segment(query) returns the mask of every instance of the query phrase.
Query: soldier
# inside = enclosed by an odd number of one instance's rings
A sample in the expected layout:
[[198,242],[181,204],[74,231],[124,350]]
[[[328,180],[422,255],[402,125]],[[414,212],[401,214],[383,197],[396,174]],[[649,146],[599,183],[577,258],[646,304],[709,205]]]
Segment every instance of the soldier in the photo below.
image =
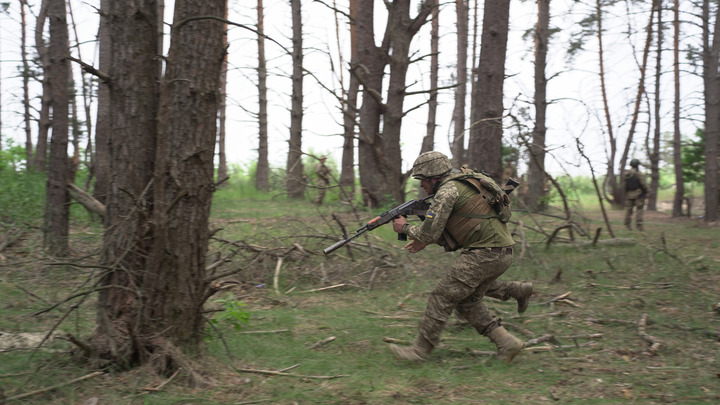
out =
[[409,235],[411,241],[404,247],[411,253],[416,253],[432,243],[439,244],[449,251],[464,249],[430,295],[415,344],[403,347],[390,344],[390,350],[396,358],[414,361],[425,360],[439,341],[440,334],[454,309],[481,334],[488,337],[496,346],[498,358],[509,362],[524,348],[524,343],[508,332],[501,324],[501,319],[494,315],[482,302],[482,298],[491,290],[500,295],[505,291],[509,296],[511,290],[523,298],[523,303],[518,299],[518,310],[524,309],[533,289],[518,283],[502,283],[495,280],[507,270],[512,261],[512,247],[514,243],[506,224],[509,219],[508,212],[491,207],[488,202],[501,200],[508,210],[507,197],[493,180],[486,176],[466,170],[454,174],[449,159],[441,153],[433,151],[421,154],[413,165],[412,176],[421,181],[421,187],[429,194],[436,194],[422,224],[418,226],[409,224],[402,216],[393,220],[393,231]]
[[632,229],[631,226],[633,212],[633,208],[637,208],[636,219],[636,226],[639,231],[643,231],[643,216],[644,200],[648,190],[644,176],[640,173],[639,168],[640,163],[638,159],[633,158],[630,163],[631,169],[625,173],[624,177],[625,189],[625,206],[626,210],[624,223],[628,229]]
[[325,166],[326,156],[322,155],[319,160],[315,167],[315,172],[318,178],[317,184],[318,188],[318,193],[316,199],[314,200],[314,204],[321,205],[326,193],[326,189],[329,184],[329,178],[330,172],[329,168]]

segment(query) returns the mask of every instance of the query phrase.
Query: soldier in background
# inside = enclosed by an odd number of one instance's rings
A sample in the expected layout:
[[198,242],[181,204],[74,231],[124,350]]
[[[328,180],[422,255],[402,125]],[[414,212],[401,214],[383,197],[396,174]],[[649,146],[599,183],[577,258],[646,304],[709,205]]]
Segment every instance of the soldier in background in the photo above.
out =
[[638,159],[633,158],[630,163],[631,169],[625,173],[624,177],[625,189],[625,225],[628,229],[632,229],[631,226],[633,211],[634,207],[637,209],[636,216],[636,226],[638,231],[643,231],[643,218],[644,200],[647,194],[648,189],[645,178],[639,170],[640,163]]
[[327,157],[323,155],[319,158],[319,162],[315,165],[315,172],[318,178],[317,182],[318,192],[316,199],[312,202],[317,205],[321,205],[326,193],[326,188],[330,185],[329,180],[330,170],[325,164]]

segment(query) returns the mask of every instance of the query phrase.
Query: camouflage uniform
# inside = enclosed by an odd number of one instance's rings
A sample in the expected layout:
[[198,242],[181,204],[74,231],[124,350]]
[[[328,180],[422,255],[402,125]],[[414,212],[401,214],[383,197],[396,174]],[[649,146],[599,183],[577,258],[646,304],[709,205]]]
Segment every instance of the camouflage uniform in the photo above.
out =
[[[466,239],[463,244],[464,249],[430,295],[425,312],[419,326],[420,336],[432,347],[437,346],[440,334],[454,309],[470,323],[480,334],[487,335],[494,329],[501,325],[501,319],[495,316],[481,300],[490,289],[501,292],[503,285],[495,280],[509,268],[512,261],[512,252],[511,247],[514,243],[507,226],[495,218],[489,218],[482,221]],[[437,191],[424,221],[420,226],[405,224],[402,231],[411,238],[427,244],[433,243],[448,246],[443,237],[446,224],[452,213],[468,199],[469,192],[464,185],[454,180],[441,185]]]
[[636,217],[636,226],[638,230],[643,231],[643,218],[644,200],[648,189],[645,178],[639,170],[638,165],[631,168],[629,171],[625,172],[624,178],[625,190],[625,216],[624,223],[627,228],[631,229],[632,216],[634,208],[637,208]]
[[329,184],[329,179],[330,171],[328,167],[324,165],[325,157],[322,157],[319,163],[316,164],[315,168],[315,172],[318,178],[317,183],[318,189],[318,193],[314,203],[318,205],[321,205],[324,199],[326,193],[326,189]]

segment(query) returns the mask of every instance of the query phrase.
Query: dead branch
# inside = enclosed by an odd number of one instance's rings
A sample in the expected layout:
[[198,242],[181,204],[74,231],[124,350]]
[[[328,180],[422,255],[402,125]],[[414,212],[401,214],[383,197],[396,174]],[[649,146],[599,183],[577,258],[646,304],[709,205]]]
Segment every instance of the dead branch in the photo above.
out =
[[239,334],[272,334],[277,333],[290,332],[290,329],[280,329],[278,330],[255,331],[250,331],[236,332]]
[[299,293],[303,293],[316,292],[343,287],[345,286],[349,286],[349,284],[343,283],[339,284],[338,284],[331,286],[314,289],[301,291],[297,292]]
[[62,383],[52,386],[11,397],[5,399],[5,401],[10,401],[17,400],[29,397],[38,394],[54,390],[65,386],[70,385],[92,378],[105,374],[106,373],[102,371],[98,371],[87,375]]
[[537,305],[546,305],[563,299],[568,297],[572,292],[570,291],[567,292],[552,298],[549,300],[539,304]]
[[182,367],[180,367],[166,380],[162,383],[156,387],[146,387],[142,389],[145,391],[156,392],[160,391],[176,377],[182,369]]
[[383,340],[383,342],[396,344],[405,345],[410,345],[413,343],[412,342],[408,340],[398,339],[388,337],[384,337]]
[[525,348],[529,348],[529,347],[538,345],[542,343],[550,342],[554,345],[560,345],[559,341],[551,334],[546,334],[536,338],[530,339],[525,342]]
[[527,329],[515,324],[503,321],[502,323],[504,327],[512,329],[527,336],[535,336],[535,333]]
[[321,347],[335,340],[336,338],[335,336],[331,336],[327,338],[326,338],[311,345],[309,348],[311,350]]
[[308,375],[303,375],[287,373],[278,371],[266,370],[250,369],[246,369],[242,368],[236,370],[240,372],[259,374],[279,376],[284,376],[291,377],[312,379],[329,380],[344,377],[349,377],[349,375],[318,376]]
[[[601,209],[606,226],[609,232],[611,237],[614,238],[615,236],[613,231],[605,209],[600,189],[597,182],[593,166],[590,160],[584,152],[584,145],[581,143],[579,138],[576,138],[576,143],[577,149],[583,158],[585,158],[590,168],[593,183]],[[599,231],[596,236],[596,240],[599,235]]]
[[647,351],[649,355],[655,355],[657,351],[661,345],[660,341],[656,338],[646,333],[647,317],[649,316],[646,314],[642,314],[642,315],[637,323],[638,332],[638,336],[650,344],[650,346]]
[[106,209],[104,205],[94,198],[94,197],[72,183],[67,183],[67,190],[71,197],[75,199],[79,203],[90,212],[98,215],[103,218],[105,217],[106,213]]
[[6,248],[13,245],[16,241],[20,239],[24,232],[21,228],[14,228],[10,229],[0,241],[0,253]]

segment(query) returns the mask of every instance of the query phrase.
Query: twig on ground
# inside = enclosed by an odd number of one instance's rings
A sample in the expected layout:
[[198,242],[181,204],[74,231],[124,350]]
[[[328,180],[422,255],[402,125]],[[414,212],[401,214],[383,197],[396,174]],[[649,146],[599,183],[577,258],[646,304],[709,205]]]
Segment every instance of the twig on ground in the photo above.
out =
[[281,268],[283,261],[283,257],[281,256],[282,257],[278,257],[274,275],[273,280],[273,284],[274,290],[276,295],[280,295],[279,288],[279,277]]
[[301,293],[318,292],[326,290],[338,288],[346,286],[348,286],[348,284],[344,283],[340,283],[342,284],[337,284],[332,286],[324,287],[321,288],[308,290],[300,291],[298,292]]
[[335,340],[336,338],[335,336],[331,336],[327,338],[326,338],[311,345],[309,348],[311,350],[321,347]]
[[638,334],[641,338],[650,344],[650,346],[647,351],[650,355],[654,355],[660,347],[661,345],[660,341],[656,338],[646,333],[645,329],[647,324],[647,314],[642,314],[641,319],[637,322]]
[[562,294],[555,297],[547,301],[543,302],[537,305],[545,305],[564,299],[568,297],[572,292],[573,291],[569,291],[567,292]]
[[384,337],[383,340],[384,342],[389,343],[404,345],[408,345],[412,344],[412,342],[408,340],[398,339],[388,337]]
[[278,371],[267,370],[249,369],[241,368],[236,370],[240,371],[239,372],[259,374],[279,376],[283,376],[301,378],[314,379],[327,380],[339,378],[344,377],[349,377],[349,375],[318,376],[312,375],[304,375],[287,373]]
[[525,348],[530,348],[528,347],[539,345],[539,344],[549,342],[555,345],[560,345],[560,344],[557,340],[554,335],[550,334],[546,334],[536,338],[527,340],[525,343]]
[[256,331],[248,331],[236,332],[239,334],[270,334],[277,333],[290,332],[290,330],[288,329],[278,329],[280,330],[276,330]]
[[176,377],[182,369],[182,367],[180,367],[167,379],[162,383],[156,387],[147,387],[143,388],[144,391],[159,392]]
[[11,397],[5,399],[5,401],[11,401],[26,398],[38,394],[54,390],[65,386],[74,384],[82,381],[88,379],[98,376],[106,373],[102,371],[98,371],[87,375],[59,384],[52,386],[18,395]]

